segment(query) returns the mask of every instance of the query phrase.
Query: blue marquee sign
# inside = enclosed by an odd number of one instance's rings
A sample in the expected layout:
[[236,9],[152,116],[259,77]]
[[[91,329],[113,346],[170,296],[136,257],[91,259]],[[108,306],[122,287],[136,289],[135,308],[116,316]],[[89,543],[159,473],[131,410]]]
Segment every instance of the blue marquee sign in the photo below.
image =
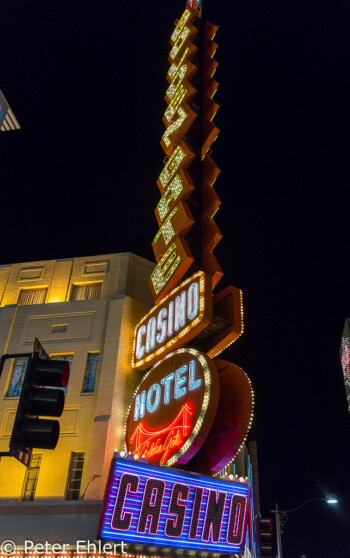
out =
[[[136,461],[131,457],[123,459],[116,453],[112,462],[97,538],[102,540],[121,542],[132,545],[138,545],[181,548],[193,551],[238,554],[243,552],[249,504],[249,487],[245,484],[206,477],[190,472],[148,465],[145,461]],[[144,548],[143,553],[148,553]]]

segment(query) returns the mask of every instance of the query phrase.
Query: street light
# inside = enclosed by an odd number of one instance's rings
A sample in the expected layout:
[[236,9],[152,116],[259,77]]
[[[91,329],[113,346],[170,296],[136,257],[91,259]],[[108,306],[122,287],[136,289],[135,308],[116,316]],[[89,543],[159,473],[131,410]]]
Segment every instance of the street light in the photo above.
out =
[[323,501],[329,504],[333,505],[339,502],[333,493],[324,497],[316,497],[308,499],[304,501],[299,505],[297,507],[286,510],[279,510],[277,502],[274,510],[270,511],[275,514],[276,532],[277,544],[278,558],[283,558],[282,553],[282,546],[281,535],[283,532],[283,528],[289,518],[287,514],[298,510],[308,503],[314,501]]
[[336,497],[334,496],[336,495],[331,494],[326,497],[326,502],[329,504],[334,504],[338,503],[338,501]]

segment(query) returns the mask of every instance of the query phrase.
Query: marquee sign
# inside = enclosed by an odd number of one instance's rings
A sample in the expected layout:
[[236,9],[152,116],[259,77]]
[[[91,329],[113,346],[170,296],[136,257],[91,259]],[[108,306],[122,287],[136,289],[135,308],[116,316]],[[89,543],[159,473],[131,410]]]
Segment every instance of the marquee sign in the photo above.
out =
[[175,289],[148,313],[135,327],[132,360],[132,367],[142,370],[149,367],[172,350],[175,344],[181,343],[183,345],[192,339],[210,323],[212,316],[211,278],[202,272],[198,272]]
[[137,462],[130,458],[122,459],[115,453],[112,463],[104,501],[104,505],[96,538],[108,541],[120,541],[132,545],[144,545],[141,553],[147,553],[147,546],[178,548],[190,551],[241,554],[244,546],[249,504],[249,487],[245,484],[214,479],[187,472],[151,466],[143,462]]
[[195,454],[203,443],[212,425],[217,408],[219,395],[218,374],[215,366],[209,357],[193,349],[181,349],[170,354],[153,367],[145,377],[136,391],[129,411],[126,428],[126,447],[127,451],[145,458],[151,463],[171,466],[173,463],[184,464]]

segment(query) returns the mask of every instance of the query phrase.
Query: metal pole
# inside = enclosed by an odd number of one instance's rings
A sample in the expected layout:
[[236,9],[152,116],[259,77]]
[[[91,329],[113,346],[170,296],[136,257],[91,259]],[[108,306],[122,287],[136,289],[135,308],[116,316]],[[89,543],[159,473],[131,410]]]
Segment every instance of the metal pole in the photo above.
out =
[[18,353],[14,354],[5,354],[0,357],[0,378],[2,373],[2,372],[4,364],[4,361],[11,358],[26,357],[30,357],[32,353]]
[[275,513],[276,531],[277,546],[278,558],[283,558],[282,553],[281,529],[280,518],[280,513],[278,508],[278,504],[276,502],[274,513]]

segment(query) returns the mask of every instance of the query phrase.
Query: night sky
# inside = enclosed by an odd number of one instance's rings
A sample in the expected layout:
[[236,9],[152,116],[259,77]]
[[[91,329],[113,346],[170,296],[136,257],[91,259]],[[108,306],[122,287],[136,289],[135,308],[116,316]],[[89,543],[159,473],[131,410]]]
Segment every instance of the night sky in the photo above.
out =
[[[220,46],[215,57],[220,64],[215,77],[221,83],[215,98],[221,107],[215,120],[222,132],[213,146],[213,157],[222,171],[215,186],[223,204],[215,218],[224,236],[215,253],[225,273],[218,289],[231,284],[243,289],[245,312],[245,333],[222,357],[243,367],[253,382],[256,400],[254,424],[249,436],[258,443],[261,508],[264,516],[278,502],[281,509],[292,509],[305,500],[335,493],[341,501],[334,509],[321,502],[312,502],[290,515],[283,537],[283,558],[350,557],[350,423],[338,351],[345,318],[350,316],[349,246],[350,198],[350,8],[348,0],[204,0],[204,17],[220,26],[216,39]],[[185,0],[123,2],[102,0],[2,0],[0,11],[0,86],[21,126],[21,131],[0,133],[1,232],[0,264],[130,251],[154,261],[151,242],[157,231],[154,209],[160,197],[156,182],[163,165],[164,154],[159,144],[163,131],[168,45],[174,22],[185,9]]]

